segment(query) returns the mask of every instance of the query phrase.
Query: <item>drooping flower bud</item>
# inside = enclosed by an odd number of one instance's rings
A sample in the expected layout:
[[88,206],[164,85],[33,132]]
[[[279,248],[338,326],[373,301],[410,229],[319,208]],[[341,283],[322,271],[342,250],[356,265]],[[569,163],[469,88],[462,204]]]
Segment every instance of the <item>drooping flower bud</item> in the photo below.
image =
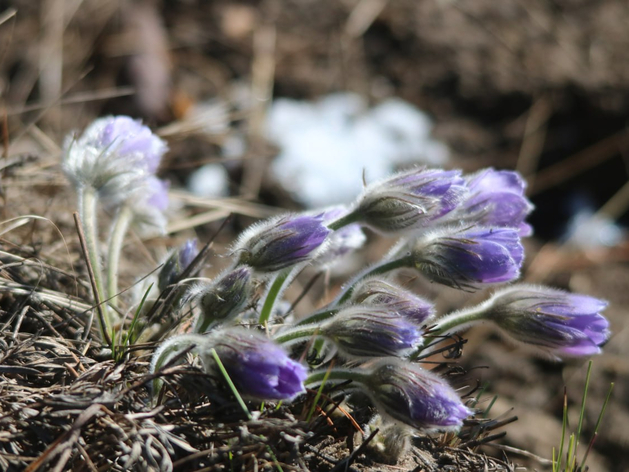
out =
[[[320,266],[330,267],[343,260],[343,256],[355,251],[365,245],[366,237],[358,223],[352,223],[330,233],[327,239],[327,243],[324,250],[316,257],[314,263]],[[322,210],[319,214],[322,216],[324,225],[330,223],[348,214],[348,209],[343,206],[337,206]]]
[[584,295],[569,293],[551,288],[524,284],[513,286],[499,291],[479,307],[484,311],[484,318],[493,321],[506,335],[515,340],[537,348],[555,358],[568,357],[590,356],[601,352],[601,346],[607,342],[610,336],[609,322],[601,313],[608,304],[604,301]]
[[133,198],[128,199],[129,208],[133,216],[133,222],[142,233],[153,233],[164,234],[166,230],[167,219],[165,213],[168,207],[169,200],[168,193],[169,186],[168,182],[159,179],[153,175],[149,175],[139,183]]
[[323,224],[323,219],[321,215],[312,216],[306,215],[286,215],[272,218],[264,222],[254,225],[244,232],[235,246],[233,252],[237,254],[239,263],[249,265],[257,271],[264,273],[275,272],[312,259],[323,247],[327,237],[331,231]]
[[359,198],[354,211],[356,221],[382,233],[389,234],[423,227],[432,220],[442,216],[453,210],[461,201],[467,191],[464,180],[460,176],[460,171],[446,171],[434,169],[413,169],[393,175],[386,179],[374,183],[367,186]]
[[480,171],[466,178],[469,191],[468,198],[463,202],[454,216],[467,223],[474,223],[486,227],[506,227],[518,229],[521,237],[532,235],[532,227],[525,222],[527,215],[533,210],[533,206],[524,194],[526,183],[517,172],[504,170],[499,171],[489,168]]
[[222,274],[208,284],[199,286],[194,289],[190,298],[199,299],[201,312],[193,331],[202,333],[210,327],[218,323],[224,323],[238,316],[252,299],[255,288],[252,276],[252,268],[245,266],[241,266]]
[[509,228],[474,228],[463,230],[454,230],[446,227],[446,229],[420,239],[411,250],[410,259],[415,268],[432,281],[459,289],[471,291],[476,290],[486,285],[508,282],[518,278],[524,255],[524,250],[517,230]]
[[354,305],[341,310],[332,318],[321,325],[319,329],[320,334],[332,340],[340,352],[348,357],[401,356],[409,354],[422,340],[422,330],[416,324],[394,312],[382,308],[378,308],[362,305]]
[[106,205],[113,207],[128,199],[147,176],[154,174],[163,155],[167,150],[166,144],[141,123],[126,116],[111,116],[95,120],[79,138],[69,135],[64,144],[63,170],[77,187],[90,187],[96,190],[105,201]]
[[446,381],[433,373],[425,370],[418,365],[393,358],[384,358],[378,360],[370,367],[370,371],[365,380],[366,394],[370,396],[382,414],[422,431],[439,430],[456,430],[461,427],[464,419],[471,415],[472,411],[463,404],[459,396]]
[[401,287],[387,280],[376,277],[371,277],[360,282],[354,287],[350,301],[360,304],[373,306],[384,309],[390,312],[394,312],[411,321],[420,326],[435,314],[434,306],[429,302],[418,296],[412,292]]
[[214,348],[231,379],[242,396],[259,400],[291,400],[305,391],[303,383],[307,376],[307,369],[299,363],[291,359],[283,349],[272,341],[261,334],[252,330],[241,328],[230,328],[213,332],[209,337],[209,343],[199,352],[205,370],[220,377],[210,348]]
[[158,278],[158,287],[160,291],[164,290],[170,285],[174,284],[198,254],[197,242],[196,238],[188,240],[173,252],[167,259],[159,273]]

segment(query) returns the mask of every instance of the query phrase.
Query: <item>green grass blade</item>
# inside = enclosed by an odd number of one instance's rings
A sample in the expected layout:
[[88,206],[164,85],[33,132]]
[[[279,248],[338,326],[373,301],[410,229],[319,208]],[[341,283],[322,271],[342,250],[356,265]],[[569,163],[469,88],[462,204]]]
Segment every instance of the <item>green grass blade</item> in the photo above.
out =
[[583,394],[579,419],[576,436],[575,457],[577,453],[576,449],[579,445],[585,411],[586,400],[589,387],[591,373],[593,363],[591,359],[588,364]]
[[250,412],[238,391],[236,387],[231,379],[217,353],[213,347],[211,350],[212,355],[214,358],[221,373],[224,377],[236,399],[250,421],[253,418]]
[[607,395],[600,412],[595,427],[592,439],[580,465],[580,470],[582,470],[585,466],[587,458],[595,440],[598,434],[598,431],[607,406],[609,402],[614,385],[614,383],[612,382],[608,391]]
[[329,377],[332,370],[332,363],[325,374],[321,384],[314,399],[313,404],[307,416],[306,420],[308,423],[311,419],[316,409],[319,400],[322,394],[323,389]]

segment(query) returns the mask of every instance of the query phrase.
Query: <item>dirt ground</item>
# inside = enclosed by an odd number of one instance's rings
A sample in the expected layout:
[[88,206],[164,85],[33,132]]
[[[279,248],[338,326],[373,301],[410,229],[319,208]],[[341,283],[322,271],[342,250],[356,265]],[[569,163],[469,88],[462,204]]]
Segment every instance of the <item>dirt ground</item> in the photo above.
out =
[[[626,128],[629,111],[629,4],[624,0],[344,0],[338,1],[292,0],[244,1],[217,0],[111,1],[19,0],[0,2],[0,76],[5,153],[1,162],[4,222],[3,244],[18,244],[11,230],[30,240],[32,255],[82,268],[71,216],[73,197],[59,168],[61,143],[68,131],[81,128],[98,115],[128,113],[163,131],[171,148],[161,171],[175,190],[194,169],[207,162],[220,162],[224,134],[204,135],[183,119],[192,106],[217,97],[230,104],[228,118],[217,124],[246,133],[247,145],[241,156],[224,161],[232,179],[232,195],[253,203],[218,237],[216,251],[252,218],[267,216],[276,207],[299,207],[265,172],[277,149],[262,138],[263,115],[271,97],[313,99],[336,91],[353,91],[376,103],[391,96],[401,97],[430,114],[435,124],[434,135],[451,147],[453,165],[471,170],[490,165],[518,170],[529,180],[529,195],[537,207],[531,219],[536,235],[528,242],[525,281],[555,285],[608,300],[613,335],[603,354],[595,358],[587,400],[584,437],[589,438],[611,382],[616,384],[589,459],[591,471],[622,472],[629,470],[629,273],[629,244],[626,239],[612,247],[569,247],[559,238],[583,198],[621,225],[628,222],[629,133]],[[526,470],[550,470],[545,460],[560,441],[564,386],[568,392],[571,426],[576,424],[586,370],[585,362],[553,363],[526,355],[480,327],[470,333],[463,357],[469,383],[486,385],[486,401],[497,395],[491,415],[518,415],[518,421],[502,428],[508,436],[482,448],[487,455],[512,462]],[[195,233],[202,241],[215,231],[225,213],[218,207],[182,201],[181,225],[165,240],[146,241],[141,252],[129,254],[129,263],[148,272],[167,247]],[[51,219],[16,226],[10,218],[30,213]],[[447,292],[436,294],[442,308],[464,301]],[[258,99],[244,108],[238,97],[241,90],[250,90]],[[421,470],[416,462],[405,463],[395,470]],[[60,289],[68,280],[55,278],[47,288]],[[58,238],[61,233],[69,240],[69,247]],[[88,293],[85,285],[72,293]],[[202,218],[190,224],[191,214]],[[373,251],[382,249],[376,240]]]

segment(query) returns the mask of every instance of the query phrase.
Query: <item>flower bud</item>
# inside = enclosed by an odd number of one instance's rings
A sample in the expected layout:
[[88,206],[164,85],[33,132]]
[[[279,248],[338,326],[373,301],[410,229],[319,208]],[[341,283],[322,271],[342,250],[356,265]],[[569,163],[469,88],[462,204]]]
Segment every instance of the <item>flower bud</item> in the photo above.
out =
[[434,306],[430,303],[412,292],[404,289],[390,281],[375,277],[363,280],[354,287],[350,301],[360,304],[373,306],[384,309],[390,312],[394,312],[418,325],[421,325],[435,314]]
[[517,230],[508,228],[474,228],[455,231],[448,228],[418,241],[411,251],[410,258],[414,266],[431,281],[462,290],[473,291],[485,285],[508,282],[518,277],[524,254],[524,250]]
[[158,287],[160,291],[164,291],[169,286],[177,282],[181,275],[198,254],[197,243],[197,239],[190,239],[183,244],[170,255],[160,270],[158,277]]
[[456,430],[461,427],[464,419],[471,415],[472,411],[465,406],[458,395],[446,381],[435,374],[425,370],[418,365],[393,358],[378,359],[370,368],[370,372],[365,379],[366,393],[371,397],[378,408],[380,413],[422,431],[433,430]]
[[91,186],[98,192],[108,206],[114,207],[127,200],[147,176],[154,174],[163,155],[167,150],[166,144],[138,121],[125,116],[111,116],[95,120],[78,139],[69,135],[64,144],[63,170],[77,187]]
[[200,352],[200,356],[205,369],[211,374],[219,375],[214,358],[211,353],[211,348],[215,349],[229,376],[242,396],[260,400],[291,400],[305,391],[303,383],[307,376],[307,369],[299,363],[291,359],[283,349],[269,339],[255,331],[242,328],[230,328],[213,332],[209,337],[209,342]]
[[381,233],[390,234],[422,227],[432,220],[450,212],[459,204],[467,191],[464,180],[460,176],[460,171],[446,171],[434,169],[411,169],[367,186],[358,201],[354,211],[357,221]]
[[154,176],[149,175],[142,181],[138,183],[138,187],[134,193],[134,198],[129,199],[127,202],[133,214],[133,221],[140,231],[144,233],[151,232],[156,232],[160,234],[164,234],[166,230],[166,226],[167,222],[165,214],[169,204],[168,190],[169,186],[168,182],[161,180]]
[[518,229],[521,237],[532,235],[532,228],[524,220],[534,207],[524,195],[526,184],[519,174],[513,171],[499,171],[489,168],[480,171],[466,179],[469,190],[469,196],[462,204],[457,213],[461,220],[470,223],[475,223],[487,227],[508,227]]
[[252,299],[255,288],[250,267],[240,266],[221,275],[206,286],[196,287],[191,297],[199,300],[201,311],[194,332],[204,332],[212,325],[216,323],[223,323],[238,316]]
[[341,310],[332,318],[320,326],[320,333],[334,342],[341,353],[348,357],[401,356],[409,354],[422,340],[422,330],[415,324],[394,312],[385,309],[355,305]]
[[322,216],[296,215],[287,215],[274,218],[253,226],[244,232],[234,248],[234,253],[238,253],[239,263],[248,265],[260,272],[275,272],[309,260],[316,256],[318,251],[322,249],[328,235],[331,231],[324,225]]
[[574,294],[551,288],[531,285],[516,285],[497,292],[480,307],[485,310],[484,317],[492,321],[507,335],[514,340],[537,348],[555,358],[568,357],[590,356],[601,352],[601,348],[610,338],[609,321],[600,313],[607,306],[606,302],[586,295]]

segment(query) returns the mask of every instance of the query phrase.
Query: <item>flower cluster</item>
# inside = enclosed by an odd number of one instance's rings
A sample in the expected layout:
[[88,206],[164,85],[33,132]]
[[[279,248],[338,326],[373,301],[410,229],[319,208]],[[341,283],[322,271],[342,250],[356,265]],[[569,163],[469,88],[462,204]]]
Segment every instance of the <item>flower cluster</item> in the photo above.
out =
[[[416,431],[457,431],[474,412],[446,380],[416,362],[428,344],[480,322],[489,322],[509,338],[554,359],[597,354],[610,335],[608,322],[602,314],[606,302],[587,296],[571,294],[547,287],[519,284],[500,289],[480,305],[440,315],[432,303],[395,281],[399,271],[408,271],[445,290],[473,291],[515,281],[520,275],[525,253],[520,239],[533,233],[525,219],[533,208],[525,195],[525,183],[516,172],[485,169],[469,176],[455,170],[413,168],[367,186],[353,204],[304,213],[287,213],[257,224],[246,230],[231,248],[231,264],[213,280],[197,282],[173,309],[191,310],[196,318],[187,333],[165,339],[154,355],[150,370],[157,372],[187,349],[199,357],[203,370],[217,382],[230,381],[242,397],[253,400],[294,400],[310,386],[342,384],[347,390],[359,392],[372,403],[397,437],[404,428]],[[130,213],[141,220],[137,205],[164,209],[163,186],[153,175],[166,146],[137,122],[123,117],[99,119],[79,139],[67,141],[64,168],[81,193],[90,188],[110,205],[132,208]],[[279,310],[283,292],[307,264],[318,270],[329,270],[345,256],[359,250],[365,242],[364,228],[399,240],[385,257],[350,279],[332,302],[300,318],[289,310]],[[196,243],[190,242],[173,252],[163,266],[158,283],[161,291],[180,283],[181,275],[197,254]],[[154,390],[161,388],[161,381],[154,381]],[[246,319],[248,328],[238,325]]]

